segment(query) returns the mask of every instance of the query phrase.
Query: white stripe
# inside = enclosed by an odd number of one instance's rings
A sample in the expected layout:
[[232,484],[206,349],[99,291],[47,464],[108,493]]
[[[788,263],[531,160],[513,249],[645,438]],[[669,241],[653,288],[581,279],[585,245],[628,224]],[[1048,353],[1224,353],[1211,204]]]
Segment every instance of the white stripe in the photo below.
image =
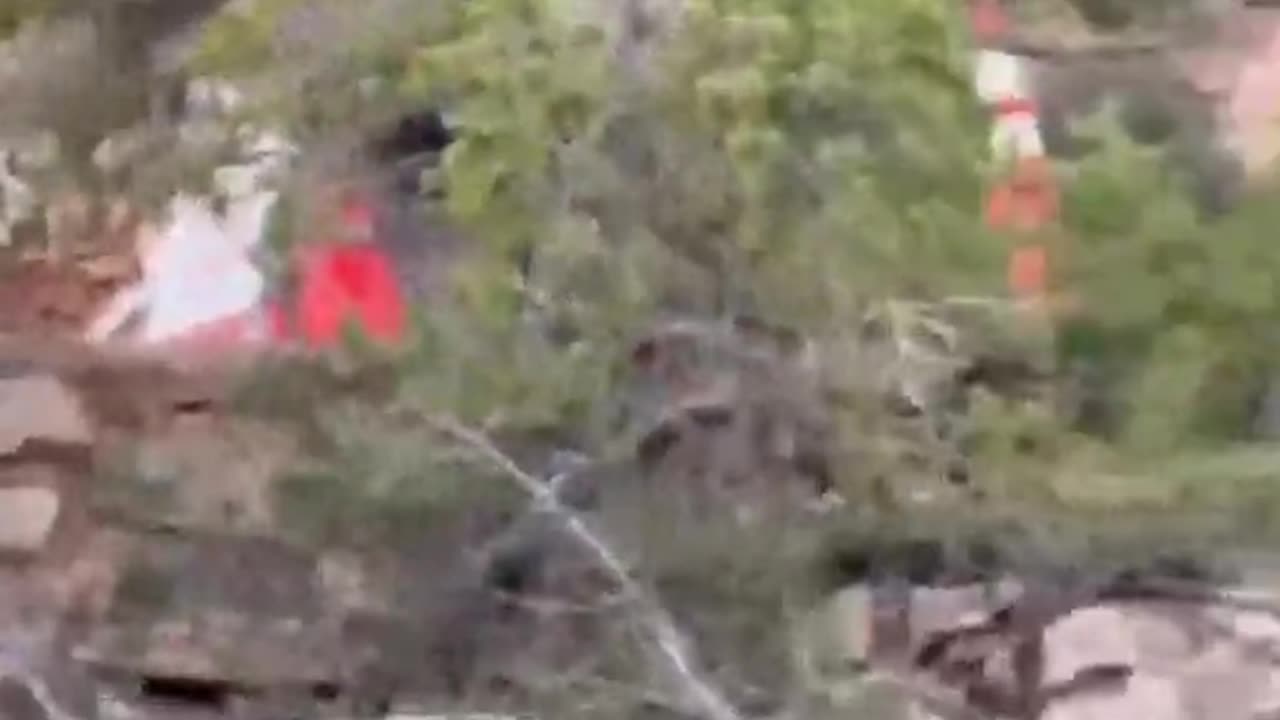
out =
[[993,126],[991,144],[993,154],[999,158],[1007,158],[1011,155],[1018,158],[1041,157],[1045,155],[1045,150],[1040,132],[1038,118],[1032,113],[1020,112],[997,116]]
[[993,103],[1007,97],[1029,97],[1029,81],[1021,58],[1004,52],[983,49],[978,52],[975,59],[974,82],[978,98],[984,102]]

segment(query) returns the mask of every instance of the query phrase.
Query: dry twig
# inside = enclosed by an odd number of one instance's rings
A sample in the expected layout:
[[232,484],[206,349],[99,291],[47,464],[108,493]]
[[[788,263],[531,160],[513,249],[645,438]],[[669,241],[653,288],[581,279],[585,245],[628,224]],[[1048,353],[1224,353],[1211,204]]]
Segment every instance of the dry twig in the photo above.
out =
[[608,573],[619,588],[621,595],[641,609],[640,619],[666,663],[671,674],[698,713],[709,720],[742,720],[741,716],[720,690],[707,680],[692,656],[687,639],[679,629],[668,611],[651,597],[632,576],[626,564],[610,545],[587,525],[580,516],[562,505],[552,488],[526,472],[500,450],[484,435],[449,417],[430,417],[426,420],[438,432],[471,448],[533,498],[543,511],[557,519],[563,527]]

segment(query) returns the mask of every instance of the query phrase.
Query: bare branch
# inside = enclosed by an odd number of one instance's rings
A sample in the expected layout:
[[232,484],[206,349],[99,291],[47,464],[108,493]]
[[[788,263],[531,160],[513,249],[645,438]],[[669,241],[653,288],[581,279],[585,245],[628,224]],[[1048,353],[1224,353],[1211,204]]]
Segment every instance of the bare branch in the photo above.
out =
[[666,609],[649,595],[632,576],[626,564],[604,539],[590,529],[580,516],[561,504],[553,488],[523,470],[484,435],[449,417],[428,417],[427,422],[438,432],[473,449],[535,500],[544,512],[557,518],[566,530],[609,574],[620,589],[621,595],[642,609],[640,619],[666,662],[673,678],[688,697],[688,701],[708,720],[742,720],[741,716],[720,690],[708,681],[693,659],[688,642]]

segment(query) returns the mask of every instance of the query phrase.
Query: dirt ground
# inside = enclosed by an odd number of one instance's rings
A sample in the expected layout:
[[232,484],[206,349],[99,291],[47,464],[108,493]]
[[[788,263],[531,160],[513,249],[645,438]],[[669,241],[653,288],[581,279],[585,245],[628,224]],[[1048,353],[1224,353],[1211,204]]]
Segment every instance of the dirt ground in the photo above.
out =
[[0,335],[19,337],[70,337],[80,334],[114,292],[138,279],[140,268],[134,250],[136,219],[122,205],[112,209],[104,203],[96,207],[81,198],[73,198],[52,203],[40,228],[33,229],[12,246],[0,248]]
[[[226,387],[224,376],[192,374],[148,358],[97,353],[57,333],[63,327],[49,318],[19,313],[7,302],[0,302],[6,324],[23,332],[0,336],[0,394],[7,393],[5,428],[49,429],[49,436],[34,434],[0,457],[0,488],[47,488],[57,493],[58,515],[47,541],[38,551],[0,554],[0,672],[33,674],[48,681],[64,680],[73,687],[60,694],[68,704],[91,689],[81,677],[89,666],[81,661],[72,671],[72,649],[92,639],[119,610],[119,586],[143,550],[163,543],[139,538],[152,531],[182,536],[185,530],[163,530],[170,526],[218,528],[227,534],[263,532],[268,523],[263,479],[269,477],[289,446],[267,428],[229,419],[223,411]],[[84,279],[68,271],[60,281],[30,270],[22,280],[84,312]],[[50,378],[66,392],[53,398],[67,407],[14,405],[15,387],[36,378]],[[86,437],[69,432],[55,438],[57,418],[67,418],[89,429]],[[140,492],[158,487],[166,490],[163,503],[147,504]],[[124,652],[106,657],[128,665],[133,655]],[[208,575],[208,563],[191,563],[191,570]],[[68,323],[73,313],[57,319]]]
[[[0,677],[17,678],[46,697],[40,719],[226,717],[248,703],[248,717],[341,716],[341,708],[376,697],[380,680],[363,680],[366,666],[393,652],[406,669],[470,653],[475,628],[488,627],[484,598],[463,582],[455,591],[441,591],[466,562],[447,542],[451,528],[426,528],[422,545],[435,555],[410,554],[410,573],[402,556],[385,559],[392,571],[368,573],[382,564],[331,549],[303,544],[279,531],[273,514],[272,484],[297,457],[294,438],[279,425],[235,413],[230,396],[234,378],[225,370],[193,371],[139,355],[91,350],[38,323],[21,326],[23,335],[0,335],[0,399],[14,396],[16,384],[52,377],[89,430],[86,437],[67,440],[32,435],[11,451],[0,451],[0,487],[49,488],[60,498],[58,518],[47,542],[38,551],[0,557]],[[12,427],[42,427],[36,420],[55,408],[0,403]],[[401,617],[390,596],[411,596],[414,610],[443,621]],[[31,698],[19,697],[10,708],[0,693],[0,718],[7,720]],[[436,683],[436,672],[414,673]],[[449,618],[463,615],[475,622],[458,623]],[[433,640],[437,628],[453,630]]]

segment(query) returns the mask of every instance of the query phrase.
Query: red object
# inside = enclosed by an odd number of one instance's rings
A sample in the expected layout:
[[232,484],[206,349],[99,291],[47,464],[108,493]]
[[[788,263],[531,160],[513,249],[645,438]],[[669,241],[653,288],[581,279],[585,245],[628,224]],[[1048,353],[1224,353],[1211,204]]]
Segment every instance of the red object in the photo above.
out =
[[[1052,223],[1057,217],[1059,206],[1057,187],[1046,158],[1026,158],[1019,161],[1009,179],[996,187],[988,198],[986,223],[994,230],[1020,233],[1035,232]],[[1043,246],[1031,245],[1015,249],[1009,259],[1007,280],[1011,292],[1018,297],[1042,296],[1048,290],[1049,274],[1047,252]]]
[[1010,19],[998,0],[972,0],[970,7],[970,16],[973,32],[979,41],[988,42],[994,42],[999,40],[1009,32],[1011,24]]
[[1016,181],[1010,181],[1001,184],[994,189],[988,199],[986,211],[987,225],[996,230],[1026,232],[1042,228],[1052,222],[1056,216],[1057,208],[1057,197],[1051,188],[1021,185]]
[[1031,245],[1016,248],[1010,258],[1007,281],[1012,293],[1018,298],[1031,298],[1043,296],[1048,291],[1048,265],[1047,250],[1041,245]]
[[1034,100],[1026,98],[1014,97],[1002,99],[996,102],[994,107],[994,111],[997,116],[1004,116],[1020,114],[1025,114],[1034,115],[1038,114],[1038,108]]
[[389,259],[372,244],[329,245],[313,248],[302,256],[300,272],[301,278],[298,300],[298,331],[304,341],[314,347],[331,346],[339,341],[347,322],[355,322],[370,338],[390,342],[399,341],[404,335],[407,319],[406,305]]
[[1057,218],[1059,202],[1056,184],[1046,158],[1041,157],[1021,158],[1015,166],[1009,178],[995,187],[988,198],[986,220],[992,229],[1024,232],[1037,230],[1053,222]]

